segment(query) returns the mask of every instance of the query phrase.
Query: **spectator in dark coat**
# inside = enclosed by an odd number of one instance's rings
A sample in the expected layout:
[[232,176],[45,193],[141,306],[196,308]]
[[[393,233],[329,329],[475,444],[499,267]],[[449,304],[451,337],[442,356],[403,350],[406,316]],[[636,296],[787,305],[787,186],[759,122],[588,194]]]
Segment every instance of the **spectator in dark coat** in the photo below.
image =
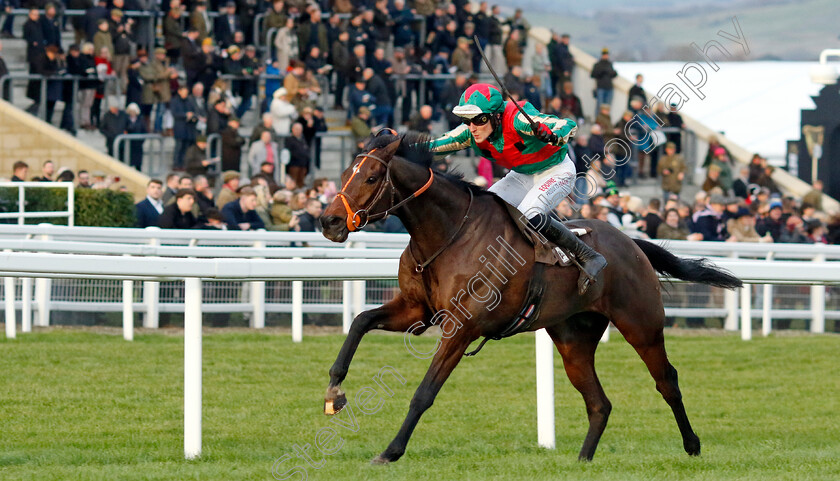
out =
[[335,107],[343,109],[343,94],[347,84],[348,80],[354,71],[355,64],[352,60],[352,56],[348,44],[350,34],[346,31],[340,32],[336,41],[332,43],[331,54],[331,61],[336,73]]
[[[127,74],[126,101],[126,105],[132,103],[141,103],[143,86],[139,73],[139,69],[142,65],[140,58],[133,58],[129,64]],[[138,57],[147,55],[144,49],[139,48],[137,52]]]
[[[147,133],[146,123],[141,114],[139,106],[135,104],[131,104],[125,109],[128,116],[125,132],[130,134],[135,133]],[[139,171],[142,171],[143,150],[144,140],[133,140],[129,141],[130,148],[129,159],[130,165]]]
[[628,95],[628,100],[627,109],[632,111],[631,101],[635,98],[642,99],[643,103],[647,105],[647,98],[646,93],[642,85],[644,79],[642,74],[637,74],[635,78],[635,83],[630,89]]
[[202,41],[201,48],[202,53],[201,60],[201,67],[196,80],[204,85],[205,92],[209,92],[211,87],[215,82],[221,69],[222,62],[222,58],[217,54],[211,38],[206,38]]
[[187,149],[184,159],[187,174],[194,177],[201,175],[207,175],[209,165],[211,165],[211,161],[207,159],[207,151],[206,153],[207,142],[205,136],[198,136],[194,144]]
[[321,143],[321,138],[317,137],[317,132],[325,132],[328,130],[326,121],[323,110],[319,108],[315,108],[305,107],[296,121],[303,125],[303,134],[312,152],[312,156],[316,169],[320,169]]
[[218,213],[218,210],[215,206],[215,202],[213,192],[208,179],[205,175],[197,175],[193,177],[194,189],[196,193],[196,203],[199,209],[200,215],[199,221],[204,223],[210,216],[212,210]]
[[128,117],[126,113],[120,110],[116,101],[109,103],[109,111],[104,115],[99,128],[101,133],[105,136],[108,155],[113,157],[114,153],[113,149],[114,145],[114,141],[117,136],[126,132],[128,124]]
[[179,189],[175,197],[175,202],[166,206],[158,220],[158,226],[162,228],[175,229],[191,229],[200,227],[200,224],[192,212],[193,205],[195,202],[195,192],[191,189]]
[[376,99],[375,104],[376,108],[372,110],[376,124],[388,126],[392,126],[393,122],[393,105],[388,90],[387,86],[382,78],[374,73],[373,68],[366,68],[363,72],[363,77],[366,82],[365,90],[371,94]]
[[90,8],[87,9],[84,16],[84,21],[86,36],[86,40],[92,42],[94,36],[98,30],[99,20],[109,18],[109,12],[107,7],[108,3],[107,0],[98,0],[96,4]]
[[17,160],[13,165],[13,174],[11,178],[11,182],[24,182],[27,180],[29,167],[27,163],[21,160]]
[[600,109],[601,104],[611,104],[613,96],[613,89],[612,80],[618,75],[615,70],[609,57],[609,49],[603,48],[600,60],[594,65],[590,75],[591,78],[595,79],[596,85],[596,108],[595,110],[596,116]]
[[759,235],[763,237],[769,232],[772,237],[774,242],[780,242],[782,233],[785,228],[785,220],[783,217],[782,203],[778,201],[770,202],[770,209],[766,216],[760,219],[756,226],[756,230]]
[[603,155],[605,146],[605,142],[602,129],[599,124],[593,124],[590,129],[590,135],[588,145],[589,150],[593,153]]
[[376,103],[376,99],[370,92],[366,90],[364,79],[360,77],[355,79],[354,84],[350,86],[348,94],[348,102],[347,119],[349,120],[352,116],[354,114],[358,112],[360,107],[366,107],[372,110]]
[[26,43],[26,61],[31,64],[39,58],[45,46],[45,41],[43,28],[40,19],[40,14],[38,8],[33,8],[29,10],[28,19],[23,26],[23,38]]
[[548,55],[551,66],[550,77],[554,91],[557,91],[562,84],[571,78],[571,74],[574,67],[574,61],[569,50],[569,34],[560,35],[557,31],[552,31],[552,38],[547,47]]
[[164,38],[164,47],[167,53],[167,56],[173,64],[177,62],[179,55],[184,33],[181,27],[181,11],[179,7],[175,9],[170,9],[166,16],[164,17],[162,25],[162,31]]
[[242,24],[240,19],[236,14],[236,2],[232,1],[228,1],[220,12],[220,15],[215,19],[213,33],[216,42],[220,47],[225,48],[233,44],[235,32],[242,30]]
[[[0,38],[16,38],[12,32],[15,16],[7,14],[3,22],[2,27],[0,30]],[[7,12],[14,8],[20,8],[20,0],[0,0],[0,12],[5,11]]]
[[173,153],[173,168],[178,169],[182,168],[185,164],[184,157],[188,148],[195,142],[196,134],[195,126],[198,120],[192,107],[189,97],[189,90],[186,83],[178,86],[177,95],[172,98],[169,105],[170,111],[173,117],[173,135],[176,144]]
[[303,232],[321,232],[322,228],[319,219],[322,213],[323,206],[317,198],[311,198],[306,201],[305,208],[305,212],[299,216],[298,231]]
[[718,195],[713,195],[710,201],[710,205],[704,209],[695,213],[692,218],[693,224],[690,232],[702,234],[704,241],[723,241],[726,237],[725,226],[722,220],[722,217],[725,210],[725,197]]
[[733,184],[733,191],[734,195],[740,198],[745,199],[749,197],[749,183],[748,179],[749,175],[749,168],[745,166],[739,170],[739,176],[734,179]]
[[321,20],[321,15],[320,10],[316,7],[311,7],[308,9],[309,15],[309,21],[300,23],[297,28],[298,46],[300,52],[308,52],[312,46],[317,46],[323,54],[329,51],[328,34],[326,25]]
[[468,86],[467,81],[467,76],[463,73],[455,73],[454,79],[448,82],[442,91],[440,99],[440,107],[444,110],[444,115],[447,121],[449,130],[452,130],[462,123],[461,118],[452,113],[452,109],[459,104],[460,98]]
[[431,133],[432,124],[431,126],[433,110],[430,105],[422,105],[417,113],[413,114],[408,124],[408,129],[413,131],[425,133]]
[[224,171],[232,170],[239,171],[240,167],[242,152],[242,148],[245,143],[245,139],[238,133],[239,125],[239,120],[234,117],[228,118],[227,127],[221,133],[222,152],[221,155],[221,170]]
[[227,203],[222,209],[222,215],[230,230],[253,230],[264,229],[265,225],[255,210],[257,206],[257,198],[256,193],[252,187],[243,187],[240,191],[240,195],[239,199]]
[[144,228],[151,226],[158,226],[158,221],[160,216],[164,210],[164,205],[162,201],[163,191],[163,184],[161,180],[157,179],[153,179],[148,182],[146,190],[146,198],[135,205],[137,218],[136,227]]
[[216,101],[209,113],[207,119],[207,134],[220,133],[227,125],[230,114],[228,106],[224,98]]
[[574,94],[573,84],[569,81],[564,82],[560,96],[562,108],[569,110],[576,120],[583,118],[582,104],[580,98]]
[[303,126],[299,123],[294,123],[291,129],[291,136],[285,140],[285,147],[290,151],[290,160],[287,166],[287,172],[291,178],[295,181],[296,185],[301,186],[305,185],[305,178],[309,170],[309,166],[311,158],[311,153],[308,145],[303,135]]
[[[40,85],[40,81],[30,81],[27,87],[27,97],[34,101],[33,105],[26,110],[32,114],[36,114],[41,101],[46,100],[46,114],[45,121],[50,123],[53,115],[54,107],[56,102],[63,99],[63,86],[61,80],[50,80],[46,82],[46,99],[41,99]],[[44,49],[39,50],[38,55],[30,65],[30,73],[50,77],[63,73],[59,70],[58,55],[58,47],[51,45]]]
[[[8,68],[4,59],[0,55],[0,79],[9,73]],[[4,100],[10,100],[11,96],[11,86],[9,82],[4,86],[4,90],[0,94]],[[0,53],[2,53],[2,43],[0,43]]]
[[44,46],[53,45],[59,48],[59,52],[63,52],[61,41],[61,23],[57,15],[56,5],[48,2],[45,7],[45,15],[39,18],[42,29]]
[[204,67],[204,55],[201,47],[198,42],[199,32],[194,28],[189,28],[181,42],[180,51],[183,64],[186,75],[187,85],[191,88],[198,80],[199,75]]

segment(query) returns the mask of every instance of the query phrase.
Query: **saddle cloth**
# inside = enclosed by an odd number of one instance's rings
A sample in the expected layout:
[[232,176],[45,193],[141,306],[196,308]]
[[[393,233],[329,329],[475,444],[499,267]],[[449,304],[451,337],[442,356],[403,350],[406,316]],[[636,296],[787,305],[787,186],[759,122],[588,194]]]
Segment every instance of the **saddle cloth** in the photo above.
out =
[[[568,266],[572,264],[573,254],[567,250],[558,246],[544,237],[532,227],[525,216],[515,207],[507,203],[504,203],[508,213],[513,219],[515,224],[534,247],[535,251],[535,261],[539,263],[550,265]],[[587,234],[591,232],[591,228],[572,228],[571,231],[579,237]]]

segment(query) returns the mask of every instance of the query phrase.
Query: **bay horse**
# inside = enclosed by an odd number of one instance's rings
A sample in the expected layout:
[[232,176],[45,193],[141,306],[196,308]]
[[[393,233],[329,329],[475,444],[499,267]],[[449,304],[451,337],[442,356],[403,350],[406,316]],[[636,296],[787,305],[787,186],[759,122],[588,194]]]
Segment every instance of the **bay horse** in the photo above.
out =
[[[330,380],[325,397],[325,414],[337,414],[347,403],[341,386],[363,334],[374,329],[419,334],[436,323],[444,332],[426,374],[410,402],[408,413],[396,437],[372,462],[376,465],[396,461],[404,454],[409,439],[422,414],[432,406],[435,397],[472,342],[482,336],[493,339],[506,330],[518,316],[535,267],[534,247],[524,236],[499,197],[453,175],[432,170],[427,136],[380,131],[341,175],[342,189],[320,218],[325,238],[344,243],[350,232],[391,214],[399,217],[412,238],[399,260],[399,291],[392,301],[356,316],[335,362],[329,371]],[[562,357],[566,373],[585,401],[589,427],[578,459],[591,461],[611,411],[611,406],[594,370],[594,353],[610,320],[637,352],[649,370],[658,390],[673,412],[688,455],[700,455],[701,445],[689,422],[678,385],[677,372],[666,356],[663,332],[665,317],[657,273],[725,288],[741,287],[741,281],[703,259],[680,259],[654,243],[632,239],[609,224],[596,220],[567,221],[569,228],[584,228],[589,232],[581,238],[608,259],[602,282],[592,285],[582,297],[577,294],[577,267],[546,266],[543,275],[546,287],[536,320],[525,329],[531,331],[545,328]],[[487,294],[479,294],[475,284],[476,273],[482,273]],[[492,310],[488,303],[489,290],[499,293]]]

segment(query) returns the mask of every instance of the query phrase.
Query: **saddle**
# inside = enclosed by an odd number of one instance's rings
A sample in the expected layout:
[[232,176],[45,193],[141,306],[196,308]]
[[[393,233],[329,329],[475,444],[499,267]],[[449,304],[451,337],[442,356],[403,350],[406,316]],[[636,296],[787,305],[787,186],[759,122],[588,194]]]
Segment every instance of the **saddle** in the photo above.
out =
[[[552,265],[558,265],[563,267],[575,264],[573,254],[567,250],[558,246],[544,237],[532,227],[525,216],[515,207],[507,203],[504,203],[506,210],[527,240],[534,246],[535,262],[539,264]],[[570,230],[579,237],[590,233],[592,228],[574,228]]]
[[[475,356],[489,340],[499,340],[528,330],[538,319],[545,286],[544,274],[545,266],[558,265],[562,267],[573,265],[580,266],[572,253],[548,240],[533,228],[523,214],[515,207],[507,203],[503,203],[508,213],[527,240],[534,246],[534,255],[535,265],[524,302],[520,309],[518,314],[508,326],[497,335],[485,337],[475,350],[465,354],[465,356]],[[590,228],[569,229],[579,237],[591,232]]]

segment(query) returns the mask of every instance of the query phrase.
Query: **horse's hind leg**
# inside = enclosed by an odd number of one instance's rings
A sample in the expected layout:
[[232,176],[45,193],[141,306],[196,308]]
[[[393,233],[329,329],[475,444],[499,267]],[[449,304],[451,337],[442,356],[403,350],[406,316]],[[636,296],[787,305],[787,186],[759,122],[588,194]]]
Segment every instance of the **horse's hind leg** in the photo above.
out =
[[678,375],[676,370],[670,363],[667,357],[661,323],[657,326],[641,326],[637,324],[628,324],[614,318],[614,322],[627,341],[632,345],[646,365],[651,375],[655,381],[657,390],[672,409],[683,440],[684,448],[689,455],[696,456],[700,454],[701,448],[700,440],[693,430],[687,416],[678,384]]
[[588,431],[579,455],[579,460],[588,461],[592,459],[611,412],[611,404],[603,390],[594,368],[594,354],[602,334],[608,324],[608,320],[602,315],[593,313],[583,313],[571,317],[561,325],[546,329],[562,357],[567,375],[572,384],[581,394],[585,402],[589,425]]

